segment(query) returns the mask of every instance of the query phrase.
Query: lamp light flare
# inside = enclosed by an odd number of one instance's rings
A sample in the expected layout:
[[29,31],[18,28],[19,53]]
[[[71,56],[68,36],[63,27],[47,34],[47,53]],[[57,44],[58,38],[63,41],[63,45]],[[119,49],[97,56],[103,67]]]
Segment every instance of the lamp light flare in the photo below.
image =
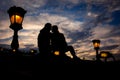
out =
[[55,51],[54,54],[54,55],[58,55],[56,56],[60,55],[60,52],[59,51]]
[[93,45],[95,49],[99,48],[100,46],[100,40],[93,40],[92,43],[93,41]]
[[94,45],[94,47],[99,47],[101,45],[99,43],[95,42]]
[[105,57],[104,58],[108,56],[107,53],[101,53],[101,57]]
[[15,48],[14,50],[13,48],[13,52],[16,52]]
[[22,18],[21,16],[17,15],[12,15],[10,20],[11,20],[12,25],[14,23],[16,23],[21,24],[23,19]]

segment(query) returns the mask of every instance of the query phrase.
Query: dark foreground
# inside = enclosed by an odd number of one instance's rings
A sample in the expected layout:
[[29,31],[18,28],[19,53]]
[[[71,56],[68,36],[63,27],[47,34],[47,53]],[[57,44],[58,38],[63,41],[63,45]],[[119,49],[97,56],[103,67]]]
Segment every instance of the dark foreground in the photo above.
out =
[[[36,76],[38,76],[38,78],[41,74],[45,74],[45,75],[49,73],[50,74],[54,72],[59,72],[59,71],[63,73],[61,74],[65,73],[66,70],[69,71],[74,70],[72,71],[76,72],[75,70],[81,71],[84,70],[84,71],[87,70],[91,70],[91,71],[95,69],[98,70],[100,69],[101,71],[101,68],[105,68],[106,69],[111,67],[112,66],[116,67],[117,66],[120,64],[120,61],[110,62],[100,62],[87,60],[83,60],[76,58],[72,59],[68,57],[61,58],[57,57],[48,58],[44,59],[38,56],[0,56],[0,62],[1,74],[2,72],[1,78],[3,74],[4,77],[5,75],[4,79],[5,78],[9,77],[9,79],[11,78],[15,78],[17,80],[24,80],[26,78],[32,78]],[[25,77],[24,78],[24,79],[21,78]],[[70,73],[73,74],[75,73]],[[65,70],[63,70],[64,68]],[[97,68],[99,69],[96,69]]]

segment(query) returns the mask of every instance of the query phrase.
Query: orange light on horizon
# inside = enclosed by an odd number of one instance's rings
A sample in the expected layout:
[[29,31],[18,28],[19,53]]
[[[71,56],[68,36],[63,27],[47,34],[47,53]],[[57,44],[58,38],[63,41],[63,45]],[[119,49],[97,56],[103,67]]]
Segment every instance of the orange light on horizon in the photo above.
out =
[[105,57],[104,58],[108,56],[107,53],[101,53],[101,57]]
[[34,53],[34,50],[31,50],[31,53]]
[[14,50],[13,48],[13,52],[16,52],[15,48]]
[[57,56],[61,54],[60,53],[59,51],[55,51],[54,54],[55,55]]

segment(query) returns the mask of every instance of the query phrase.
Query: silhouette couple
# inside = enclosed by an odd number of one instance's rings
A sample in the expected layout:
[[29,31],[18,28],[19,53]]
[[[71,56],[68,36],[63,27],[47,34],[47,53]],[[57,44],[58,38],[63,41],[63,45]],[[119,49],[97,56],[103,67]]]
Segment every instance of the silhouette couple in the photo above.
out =
[[[42,28],[44,29],[41,29],[39,34],[38,35],[38,42],[39,54],[40,56],[45,58],[50,56],[53,55],[66,56],[65,52],[70,51],[74,58],[75,56],[76,58],[75,52],[72,46],[68,46],[64,36],[63,33],[59,32],[58,27],[57,25],[53,25],[53,27],[51,23],[46,23],[44,27]],[[55,53],[57,54],[54,54]]]

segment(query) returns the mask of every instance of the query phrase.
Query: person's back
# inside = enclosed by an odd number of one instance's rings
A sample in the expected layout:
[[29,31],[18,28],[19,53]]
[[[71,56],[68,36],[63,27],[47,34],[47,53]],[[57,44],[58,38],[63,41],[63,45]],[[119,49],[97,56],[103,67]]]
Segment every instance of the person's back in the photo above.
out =
[[46,55],[50,54],[50,43],[51,33],[50,32],[51,28],[51,24],[50,23],[46,23],[43,29],[41,29],[39,34],[38,37],[38,42],[39,54],[42,56],[46,56]]

